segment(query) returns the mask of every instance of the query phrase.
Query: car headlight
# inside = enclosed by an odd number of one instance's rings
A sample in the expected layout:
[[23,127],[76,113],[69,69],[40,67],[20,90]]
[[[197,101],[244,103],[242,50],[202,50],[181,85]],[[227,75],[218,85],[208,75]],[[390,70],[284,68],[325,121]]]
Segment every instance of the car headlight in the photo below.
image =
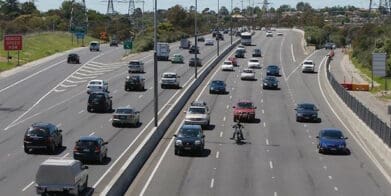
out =
[[314,117],[315,117],[318,115],[316,114],[311,115]]
[[195,145],[200,145],[201,143],[201,141],[200,140],[196,140],[195,143]]
[[266,86],[269,84],[265,83],[263,84]]
[[176,146],[181,146],[182,145],[182,141],[180,140],[176,140],[175,143]]
[[297,116],[303,116],[303,114],[301,113],[297,113]]
[[339,144],[338,147],[341,148],[345,148],[345,144]]

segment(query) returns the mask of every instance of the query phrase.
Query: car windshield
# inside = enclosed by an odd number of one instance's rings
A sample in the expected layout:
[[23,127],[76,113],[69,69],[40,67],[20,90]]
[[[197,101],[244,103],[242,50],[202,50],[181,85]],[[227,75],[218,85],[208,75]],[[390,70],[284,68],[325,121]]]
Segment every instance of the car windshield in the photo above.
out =
[[164,74],[163,77],[166,78],[176,78],[176,75],[174,74]]
[[133,61],[129,63],[129,65],[138,66],[140,65],[140,62],[134,61]]
[[276,78],[274,77],[268,76],[264,79],[267,81],[272,81],[272,82],[276,81]]
[[312,65],[314,63],[310,61],[305,61],[304,64],[308,65]]
[[224,64],[227,65],[232,65],[232,62],[230,61],[225,61]]
[[90,81],[89,84],[92,85],[100,85],[103,83],[100,81]]
[[225,83],[222,81],[212,81],[212,85],[222,85]]
[[189,108],[188,112],[191,114],[205,114],[205,108],[198,108],[192,107],[190,108]]
[[249,62],[253,62],[257,63],[260,62],[256,59],[250,59]]
[[129,114],[133,113],[133,109],[127,108],[120,108],[116,110],[115,113],[122,114]]
[[236,105],[240,108],[253,108],[253,104],[250,102],[240,102]]
[[76,145],[82,148],[86,148],[95,147],[97,145],[96,141],[88,140],[79,140]]
[[98,43],[92,43],[89,45],[94,46],[98,46]]
[[35,136],[42,137],[48,136],[48,131],[42,128],[35,127],[30,129],[29,128],[27,135],[31,136]]
[[104,94],[92,94],[90,97],[90,99],[94,99],[95,100],[100,99],[104,99],[105,98]]
[[254,53],[259,53],[260,51],[260,49],[254,49]]
[[186,137],[184,138],[193,137],[200,137],[201,132],[199,130],[195,129],[186,129],[182,128],[180,132],[179,137]]
[[314,105],[310,104],[301,104],[297,107],[300,109],[307,110],[315,110],[316,109]]
[[342,132],[335,130],[326,130],[328,131],[324,131],[321,135],[322,138],[333,139],[340,139],[344,138],[344,135],[343,137]]
[[269,68],[267,69],[274,70],[278,69],[278,67],[274,65],[271,65],[267,67]]
[[244,68],[243,73],[254,73],[253,70],[249,69],[245,69]]

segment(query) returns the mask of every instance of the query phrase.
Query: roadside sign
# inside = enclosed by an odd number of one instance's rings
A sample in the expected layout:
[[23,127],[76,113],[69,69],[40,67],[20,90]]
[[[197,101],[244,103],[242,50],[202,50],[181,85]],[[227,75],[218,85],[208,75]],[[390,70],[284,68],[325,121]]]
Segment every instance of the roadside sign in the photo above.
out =
[[128,40],[124,41],[124,45],[123,43],[124,49],[132,49],[132,45],[133,45],[131,40]]
[[372,71],[374,75],[382,77],[386,76],[386,58],[387,54],[385,53],[373,53],[372,56]]
[[22,50],[23,48],[23,42],[22,44],[23,39],[22,35],[4,35],[3,43],[4,49],[5,51],[16,50]]
[[76,32],[74,33],[77,39],[84,39],[85,35],[85,33],[83,32]]

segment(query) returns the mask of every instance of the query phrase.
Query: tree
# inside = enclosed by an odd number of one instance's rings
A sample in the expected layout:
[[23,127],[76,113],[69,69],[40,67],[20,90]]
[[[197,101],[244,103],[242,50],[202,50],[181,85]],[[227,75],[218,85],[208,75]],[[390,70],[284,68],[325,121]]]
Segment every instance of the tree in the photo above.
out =
[[205,8],[202,12],[202,14],[208,14],[210,9],[209,8]]
[[298,11],[302,11],[302,12],[311,10],[312,8],[310,4],[309,3],[299,2],[298,4],[297,2],[296,9]]
[[219,11],[219,14],[223,16],[225,16],[229,15],[229,13],[228,9],[224,6],[222,6]]
[[236,14],[240,14],[241,11],[240,8],[236,7],[234,8],[233,9],[233,13]]
[[290,5],[284,4],[285,5],[281,5],[277,10],[278,13],[279,11],[279,13],[291,11],[292,9]]
[[19,2],[16,0],[6,0],[2,5],[0,9],[0,12],[5,15],[7,19],[13,19],[20,15]]
[[22,15],[29,14],[39,14],[39,12],[34,4],[35,3],[29,2],[25,2],[21,4],[20,12]]

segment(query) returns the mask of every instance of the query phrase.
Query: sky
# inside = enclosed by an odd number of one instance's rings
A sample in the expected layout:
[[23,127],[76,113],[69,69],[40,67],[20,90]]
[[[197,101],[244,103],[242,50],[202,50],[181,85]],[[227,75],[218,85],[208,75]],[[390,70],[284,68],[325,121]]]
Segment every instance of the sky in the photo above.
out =
[[[305,2],[309,2],[313,8],[321,8],[325,7],[353,5],[353,6],[361,8],[369,8],[369,0],[268,0],[270,4],[269,7],[279,8],[281,4],[287,4],[291,6],[291,7],[295,7],[297,3],[301,1]],[[197,2],[198,6],[197,10],[202,10],[207,7],[213,10],[217,10],[218,5],[227,7],[229,10],[231,7],[231,0],[198,0]],[[193,5],[195,5],[195,0],[157,0],[157,4],[158,9],[166,9],[171,7],[177,4],[181,5],[186,8],[188,8]],[[64,0],[35,0],[35,4],[39,10],[44,12],[50,9],[58,9],[63,1]],[[85,0],[87,9],[92,9],[97,11],[101,13],[106,13],[107,9],[107,0]],[[113,0],[114,10],[118,12],[123,14],[127,13],[128,9],[128,3],[125,2],[129,0]],[[249,2],[253,5],[261,7],[263,0],[243,0],[243,7],[247,7],[249,4]],[[149,11],[153,10],[153,4],[154,0],[144,0],[144,7],[145,11]],[[233,7],[237,7],[241,8],[242,6],[241,0],[232,0],[233,4]],[[134,0],[136,8],[138,7],[142,8],[141,0]],[[20,3],[32,0],[18,0]],[[375,3],[380,0],[374,0]],[[75,0],[81,2],[81,0]]]

